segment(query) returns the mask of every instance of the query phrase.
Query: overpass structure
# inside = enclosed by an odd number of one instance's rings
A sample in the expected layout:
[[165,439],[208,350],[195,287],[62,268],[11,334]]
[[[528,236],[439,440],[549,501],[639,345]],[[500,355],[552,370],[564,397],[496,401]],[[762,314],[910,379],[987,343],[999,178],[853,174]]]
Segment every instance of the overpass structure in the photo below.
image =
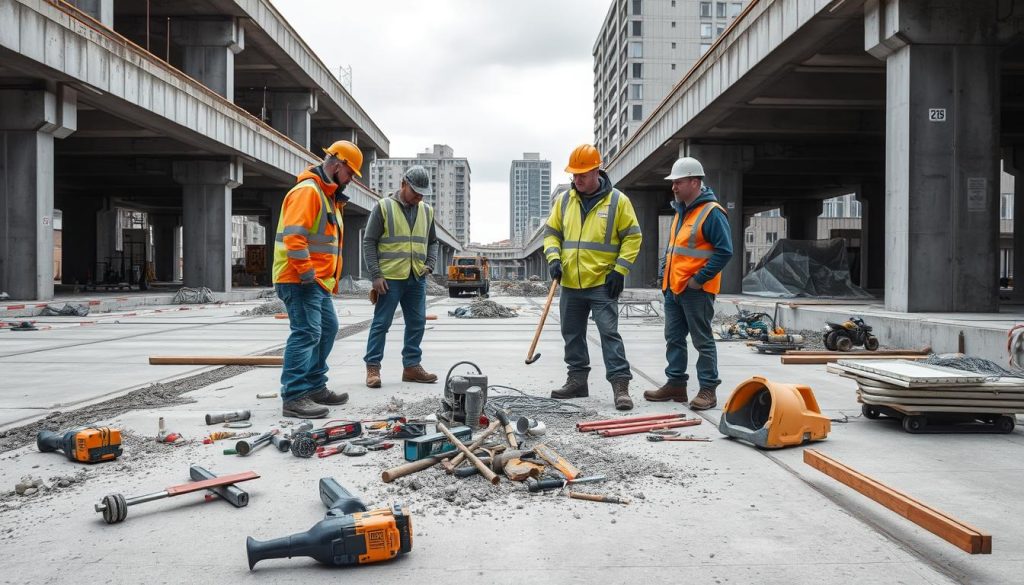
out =
[[[63,211],[63,280],[68,283],[98,280],[109,258],[126,254],[128,234],[118,222],[118,207],[147,213],[151,233],[139,247],[154,265],[157,280],[172,280],[180,247],[184,284],[226,291],[231,289],[231,215],[259,216],[268,229],[267,257],[272,258],[273,238],[283,197],[302,168],[320,162],[320,147],[342,138],[356,143],[364,153],[364,176],[373,160],[388,156],[389,139],[267,0],[149,0],[145,2],[122,0],[0,0],[0,289],[16,299],[49,299],[54,294],[53,210]],[[355,181],[346,190],[344,254],[346,275],[361,272],[361,230],[379,195]],[[443,228],[438,231],[443,259],[461,245]]]
[[[677,156],[695,156],[705,165],[707,184],[714,188],[729,213],[737,256],[724,273],[723,292],[739,292],[743,271],[743,231],[752,213],[781,207],[792,238],[812,238],[823,199],[854,191],[864,207],[861,283],[884,290],[886,308],[898,311],[986,312],[998,310],[999,179],[1001,158],[1010,173],[1024,167],[1024,114],[1024,1],[980,2],[969,0],[753,0],[704,56],[696,63],[606,167],[611,177],[632,199],[646,236],[657,234],[658,216],[668,214],[671,195],[665,177]],[[655,277],[660,250],[648,239],[627,284],[639,286]],[[1014,225],[1024,225],[1024,181],[1017,181]],[[1016,237],[1014,276],[1024,275],[1024,238]]]

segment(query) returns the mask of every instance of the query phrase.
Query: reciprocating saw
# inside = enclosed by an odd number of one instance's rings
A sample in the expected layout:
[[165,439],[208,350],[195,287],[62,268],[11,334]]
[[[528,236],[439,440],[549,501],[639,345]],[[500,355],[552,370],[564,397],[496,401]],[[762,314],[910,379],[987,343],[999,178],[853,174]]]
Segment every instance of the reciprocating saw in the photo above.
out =
[[305,532],[266,541],[258,541],[248,536],[246,543],[250,571],[259,560],[300,556],[310,557],[324,564],[338,566],[372,563],[390,559],[410,551],[412,546],[412,527],[411,518],[402,505],[394,504],[387,508],[368,511],[363,503],[332,478],[321,478],[319,485],[321,499],[328,508],[327,517]]

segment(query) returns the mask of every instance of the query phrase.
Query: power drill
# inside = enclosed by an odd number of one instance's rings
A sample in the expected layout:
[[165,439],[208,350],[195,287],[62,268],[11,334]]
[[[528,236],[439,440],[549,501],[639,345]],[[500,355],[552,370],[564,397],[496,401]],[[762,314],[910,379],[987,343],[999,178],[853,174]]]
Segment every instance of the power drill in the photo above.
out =
[[349,421],[341,424],[337,424],[303,432],[293,433],[291,437],[290,451],[297,457],[304,458],[312,457],[316,452],[317,447],[347,439],[357,437],[362,434],[362,424],[357,421]]
[[262,542],[247,536],[246,546],[250,571],[262,559],[308,556],[326,565],[341,566],[372,563],[390,559],[409,552],[412,546],[412,520],[404,507],[396,503],[387,508],[367,511],[366,506],[332,478],[322,478],[319,483],[320,498],[328,509],[326,518],[305,532]]
[[69,460],[87,463],[92,463],[106,461],[112,461],[122,454],[120,430],[109,427],[85,427],[62,432],[64,433],[42,430],[37,435],[37,447],[40,452],[47,452],[62,451]]

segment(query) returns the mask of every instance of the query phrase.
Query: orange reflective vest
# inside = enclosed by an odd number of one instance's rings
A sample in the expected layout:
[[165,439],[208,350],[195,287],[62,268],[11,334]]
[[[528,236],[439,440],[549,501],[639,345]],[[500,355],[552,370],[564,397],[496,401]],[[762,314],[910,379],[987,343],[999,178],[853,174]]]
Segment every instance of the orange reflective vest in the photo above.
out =
[[342,215],[344,204],[337,204],[333,197],[338,186],[333,183],[324,184],[318,175],[308,169],[297,177],[298,182],[288,193],[284,199],[276,234],[274,257],[273,277],[274,283],[298,283],[314,280],[327,291],[336,293],[342,268],[341,248],[343,240],[343,228]]
[[[681,214],[676,213],[670,232],[670,238],[666,251],[666,258],[662,286],[662,290],[670,289],[678,295],[685,289],[689,280],[706,265],[714,252],[714,246],[703,238],[702,226],[709,214],[716,208],[726,212],[718,203],[709,201],[687,212],[680,225]],[[721,286],[721,272],[701,285],[703,290],[712,294],[718,294]]]

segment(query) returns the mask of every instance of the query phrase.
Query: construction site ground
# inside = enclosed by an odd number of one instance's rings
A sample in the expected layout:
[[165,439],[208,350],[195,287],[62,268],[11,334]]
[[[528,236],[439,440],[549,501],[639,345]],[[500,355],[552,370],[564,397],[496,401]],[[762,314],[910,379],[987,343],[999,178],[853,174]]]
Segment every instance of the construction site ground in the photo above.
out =
[[[297,458],[266,447],[247,458],[222,455],[232,440],[204,446],[204,413],[251,408],[255,432],[282,424],[280,399],[257,399],[256,394],[278,392],[279,367],[148,366],[149,355],[236,355],[280,352],[287,335],[287,320],[239,314],[260,304],[261,300],[214,305],[155,306],[87,317],[34,317],[40,331],[0,331],[0,583],[127,583],[236,582],[303,583],[340,579],[350,583],[608,583],[775,584],[812,583],[1001,585],[1024,582],[1024,527],[1016,513],[1024,507],[1024,429],[1008,434],[906,434],[896,421],[861,418],[853,381],[827,373],[824,366],[785,366],[738,343],[720,344],[719,408],[701,414],[705,422],[684,432],[713,440],[709,443],[650,443],[641,435],[604,439],[573,431],[574,418],[540,416],[549,427],[545,439],[587,474],[606,474],[609,480],[579,490],[628,498],[627,506],[571,500],[557,493],[529,494],[523,485],[504,481],[495,488],[478,476],[458,480],[434,468],[385,485],[379,473],[403,461],[399,447],[358,457]],[[827,441],[808,446],[993,536],[991,556],[968,554],[801,462],[803,447],[766,451],[723,437],[717,430],[720,408],[734,387],[751,376],[811,386],[825,414],[837,420]],[[524,363],[544,298],[491,297],[518,310],[518,318],[461,320],[447,314],[469,300],[430,297],[423,365],[442,377],[460,359],[475,362],[493,383],[543,397],[565,380],[557,313],[553,309],[537,349],[543,356],[531,366]],[[301,558],[262,561],[252,573],[246,563],[245,536],[263,540],[305,531],[325,516],[316,483],[329,475],[361,496],[369,506],[405,501],[413,512],[413,551],[391,562],[338,569]],[[350,404],[332,409],[333,418],[369,419],[387,414],[426,415],[434,410],[444,387],[401,382],[401,319],[391,328],[383,368],[383,389],[366,389],[362,358],[372,306],[362,297],[335,300],[343,331],[330,358],[330,388],[350,393]],[[92,507],[106,494],[142,495],[187,481],[191,463],[222,475],[252,469],[262,478],[238,485],[250,493],[250,505],[241,509],[194,494],[132,506],[124,523],[106,526]],[[125,431],[125,453],[119,461],[89,466],[73,463],[58,453],[39,454],[33,442],[39,419],[51,414],[50,425],[111,424]],[[634,415],[689,411],[678,403],[648,403],[640,395],[664,382],[663,324],[656,317],[621,319],[620,328],[633,371]],[[617,417],[602,365],[596,329],[591,325],[591,397],[572,401],[591,411],[589,419]],[[174,446],[155,443],[159,416],[189,441]],[[13,488],[25,476],[42,479],[47,487],[30,496],[16,495]],[[493,396],[515,392],[495,388]]]

